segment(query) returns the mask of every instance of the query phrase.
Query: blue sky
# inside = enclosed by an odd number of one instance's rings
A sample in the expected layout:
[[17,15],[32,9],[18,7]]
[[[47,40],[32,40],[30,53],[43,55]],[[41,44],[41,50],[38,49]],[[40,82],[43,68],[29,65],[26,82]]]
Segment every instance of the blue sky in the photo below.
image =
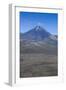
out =
[[35,27],[35,26],[39,24],[45,29],[49,32],[53,34],[57,34],[58,22],[58,14],[56,13],[43,13],[29,12],[20,12],[20,32],[24,33],[30,30]]

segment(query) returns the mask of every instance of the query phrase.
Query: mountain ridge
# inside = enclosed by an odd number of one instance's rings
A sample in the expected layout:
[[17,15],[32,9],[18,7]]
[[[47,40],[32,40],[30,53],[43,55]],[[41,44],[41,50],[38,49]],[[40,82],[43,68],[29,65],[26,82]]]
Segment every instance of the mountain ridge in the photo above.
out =
[[22,53],[39,53],[52,54],[56,54],[57,52],[56,53],[57,49],[57,36],[53,35],[50,33],[46,31],[46,30],[39,26],[37,26],[27,32],[23,34],[20,34],[20,48],[21,46],[20,51]]
[[38,41],[43,40],[47,38],[53,39],[57,39],[57,35],[54,35],[50,33],[42,27],[40,26],[35,26],[35,27],[27,32],[23,33],[20,33],[20,39],[29,40],[33,40],[37,41],[38,39]]

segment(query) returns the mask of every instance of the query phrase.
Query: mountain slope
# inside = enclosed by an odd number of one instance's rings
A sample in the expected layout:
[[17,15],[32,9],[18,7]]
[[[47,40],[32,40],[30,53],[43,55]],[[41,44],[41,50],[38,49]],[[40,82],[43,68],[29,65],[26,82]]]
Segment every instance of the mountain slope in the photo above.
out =
[[45,38],[50,36],[51,34],[44,29],[40,26],[36,26],[36,27],[29,31],[23,34],[22,34],[21,38],[23,39],[34,40],[41,40],[45,39]]
[[46,53],[49,54],[47,53],[52,54],[50,53],[55,54],[57,53],[57,39],[55,35],[53,35],[45,30],[45,29],[40,26],[37,26],[35,27],[29,31],[23,34],[21,32],[20,37],[20,46],[21,48],[20,49],[21,53]]

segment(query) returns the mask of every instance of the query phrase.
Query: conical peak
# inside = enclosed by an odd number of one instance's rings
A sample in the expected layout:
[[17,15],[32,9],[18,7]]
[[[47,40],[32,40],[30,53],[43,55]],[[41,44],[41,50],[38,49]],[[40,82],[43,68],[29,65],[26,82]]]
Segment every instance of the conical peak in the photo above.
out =
[[36,25],[35,28],[36,31],[40,31],[44,29],[39,25]]
[[35,29],[38,30],[40,29],[40,26],[36,26]]

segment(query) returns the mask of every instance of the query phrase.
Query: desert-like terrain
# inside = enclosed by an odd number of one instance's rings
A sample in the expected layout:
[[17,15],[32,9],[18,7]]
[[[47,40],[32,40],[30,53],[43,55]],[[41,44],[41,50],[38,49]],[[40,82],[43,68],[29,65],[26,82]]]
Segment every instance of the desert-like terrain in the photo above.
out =
[[37,53],[33,54],[32,53],[30,54],[21,54],[20,65],[20,77],[34,77],[47,76],[56,76],[58,71],[57,70],[57,56],[53,55],[46,55],[42,53],[36,54]]

